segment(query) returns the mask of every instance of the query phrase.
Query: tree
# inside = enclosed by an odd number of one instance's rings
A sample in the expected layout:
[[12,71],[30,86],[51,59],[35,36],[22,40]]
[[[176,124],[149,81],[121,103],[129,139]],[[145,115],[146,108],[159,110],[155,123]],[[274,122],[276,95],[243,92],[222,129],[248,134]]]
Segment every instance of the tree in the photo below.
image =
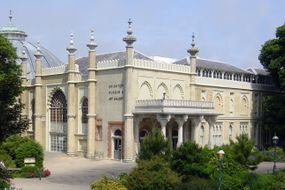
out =
[[284,24],[276,29],[276,38],[274,39],[268,40],[262,47],[259,57],[259,59],[261,63],[271,74],[275,82],[281,89],[283,92],[285,89],[285,24]]
[[158,128],[153,128],[150,134],[145,137],[142,142],[140,146],[139,157],[140,160],[148,160],[152,158],[154,156],[160,156],[166,159],[169,159],[170,157],[171,152],[169,143],[168,141],[164,139],[164,137],[161,132]]
[[21,71],[20,66],[16,64],[17,55],[15,49],[7,39],[0,35],[0,114],[0,142],[1,142],[10,135],[22,132],[27,128],[28,124],[28,120],[24,118],[21,118],[21,110],[23,106],[18,100],[19,95],[22,93],[23,89],[21,86]]
[[276,131],[281,141],[284,141],[285,135],[285,123],[284,125],[285,117],[285,93],[284,95],[285,89],[285,24],[284,24],[276,29],[276,38],[269,40],[263,45],[259,55],[259,59],[261,63],[270,73],[276,86],[279,87],[281,92],[280,95],[265,97],[263,102],[264,106],[263,123],[263,127],[268,134],[272,134]]
[[179,173],[185,177],[190,176],[197,176],[207,178],[209,178],[211,169],[209,171],[209,164],[208,164],[210,160],[211,154],[210,152],[207,152],[207,149],[203,149],[201,148],[196,144],[190,141],[186,141],[188,142],[183,143],[178,149],[173,152],[173,155],[171,161],[171,165],[173,170]]

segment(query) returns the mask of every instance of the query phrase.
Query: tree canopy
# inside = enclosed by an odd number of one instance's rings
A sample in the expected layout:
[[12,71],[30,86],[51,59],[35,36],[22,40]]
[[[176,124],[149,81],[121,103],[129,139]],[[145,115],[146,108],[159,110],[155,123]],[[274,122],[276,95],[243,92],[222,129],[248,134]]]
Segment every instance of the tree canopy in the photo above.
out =
[[284,24],[276,29],[276,38],[267,41],[262,47],[259,57],[259,59],[261,63],[271,74],[274,80],[274,81],[281,89],[283,92],[285,89],[285,24]]
[[6,38],[0,35],[0,114],[0,141],[1,143],[4,139],[13,134],[19,133],[26,129],[28,125],[28,120],[25,118],[21,118],[21,111],[23,106],[18,100],[19,95],[22,93],[23,89],[21,86],[21,70],[20,66],[16,64],[17,57],[15,48],[11,44]]
[[261,63],[270,73],[272,77],[274,82],[280,89],[280,94],[271,96],[264,97],[263,104],[263,128],[267,131],[272,134],[276,132],[279,137],[282,144],[284,143],[285,135],[285,122],[284,124],[285,118],[285,84],[285,23],[281,26],[277,27],[276,32],[276,38],[268,40],[264,44],[260,52],[259,59]]

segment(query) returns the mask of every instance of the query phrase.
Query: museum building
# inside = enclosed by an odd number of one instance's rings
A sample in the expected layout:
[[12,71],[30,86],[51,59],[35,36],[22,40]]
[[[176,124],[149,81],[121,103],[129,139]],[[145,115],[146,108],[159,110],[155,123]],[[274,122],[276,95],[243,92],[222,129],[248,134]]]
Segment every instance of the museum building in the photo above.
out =
[[171,142],[173,150],[189,139],[201,146],[213,147],[227,144],[241,134],[246,134],[255,141],[256,146],[262,145],[262,131],[260,127],[260,119],[262,115],[262,98],[266,95],[277,92],[268,73],[264,69],[251,68],[245,70],[223,62],[202,59],[197,57],[198,50],[195,45],[195,38],[193,33],[191,47],[185,53],[186,58],[178,60],[154,56],[147,56],[134,49],[135,38],[131,27],[132,23],[129,19],[127,33],[123,40],[126,46],[125,50],[113,53],[96,54],[96,45],[92,30],[87,46],[88,56],[76,58],[76,48],[72,33],[67,48],[68,63],[64,63],[46,49],[38,44],[31,43],[26,40],[27,34],[12,24],[12,15],[10,14],[10,23],[0,29],[0,34],[8,38],[16,49],[19,57],[16,63],[21,64],[22,72],[22,83],[26,89],[19,98],[26,105],[21,115],[30,119],[30,126],[26,133],[40,143],[46,151],[65,152],[70,155],[77,155],[97,159],[114,159],[128,161],[134,161],[138,153],[141,141],[155,127],[159,128],[164,136]]

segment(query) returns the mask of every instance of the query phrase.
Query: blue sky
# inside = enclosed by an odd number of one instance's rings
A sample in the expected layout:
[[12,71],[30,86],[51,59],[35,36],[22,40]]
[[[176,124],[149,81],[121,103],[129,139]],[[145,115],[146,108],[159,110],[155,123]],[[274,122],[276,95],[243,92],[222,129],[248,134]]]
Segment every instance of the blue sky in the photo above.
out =
[[99,0],[7,0],[0,0],[0,27],[7,25],[9,21],[9,10],[13,10],[13,23],[28,34],[28,41],[34,42],[38,41],[66,63],[67,57],[66,49],[69,39],[69,35],[72,31],[75,37],[74,41],[77,48],[77,57],[86,56],[88,51],[86,46],[91,29],[95,29],[95,38],[98,45],[97,52],[100,53],[120,51],[124,51],[125,45],[122,39],[126,34],[128,17],[132,19],[134,35],[137,39],[134,45],[136,50],[150,56],[156,55],[180,59],[188,56],[186,51],[191,45],[191,34],[195,31],[196,45],[200,50],[199,57],[209,59],[218,60],[232,64],[242,68],[255,67],[261,67],[258,60],[258,55],[262,44],[267,40],[274,37],[276,27],[282,25],[285,21],[285,0],[189,0]]

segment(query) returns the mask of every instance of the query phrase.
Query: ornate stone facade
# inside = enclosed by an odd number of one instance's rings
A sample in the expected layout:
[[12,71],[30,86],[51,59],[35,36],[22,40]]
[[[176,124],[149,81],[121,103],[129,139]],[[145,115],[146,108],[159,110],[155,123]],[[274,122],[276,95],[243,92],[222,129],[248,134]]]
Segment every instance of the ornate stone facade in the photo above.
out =
[[[126,44],[126,50],[122,52],[102,54],[97,55],[95,50],[97,46],[94,39],[93,32],[87,45],[89,52],[87,57],[77,59],[75,43],[72,35],[67,49],[68,53],[68,64],[53,64],[43,67],[43,59],[50,56],[41,51],[43,48],[36,44],[35,59],[28,60],[22,56],[21,61],[23,72],[23,84],[27,89],[20,98],[26,106],[22,113],[31,120],[31,126],[27,132],[43,145],[46,151],[61,151],[73,155],[79,155],[97,159],[122,159],[126,161],[134,161],[137,155],[140,143],[153,127],[159,127],[165,137],[170,140],[174,149],[187,140],[191,140],[202,146],[212,147],[228,143],[237,136],[244,133],[254,140],[257,145],[261,145],[261,132],[259,120],[262,115],[262,97],[269,93],[274,93],[276,89],[270,82],[270,77],[257,69],[243,70],[225,63],[201,59],[197,58],[198,50],[195,46],[193,33],[192,47],[188,50],[189,57],[176,61],[155,57],[151,58],[135,51],[133,46],[136,39],[132,33],[131,22],[130,20],[127,35],[123,40]],[[23,32],[13,36],[13,31],[6,29],[0,30],[2,34],[12,41],[18,40],[24,42],[27,35]],[[27,65],[30,71],[34,67],[34,75],[28,78]],[[22,42],[25,54],[32,51]]]

